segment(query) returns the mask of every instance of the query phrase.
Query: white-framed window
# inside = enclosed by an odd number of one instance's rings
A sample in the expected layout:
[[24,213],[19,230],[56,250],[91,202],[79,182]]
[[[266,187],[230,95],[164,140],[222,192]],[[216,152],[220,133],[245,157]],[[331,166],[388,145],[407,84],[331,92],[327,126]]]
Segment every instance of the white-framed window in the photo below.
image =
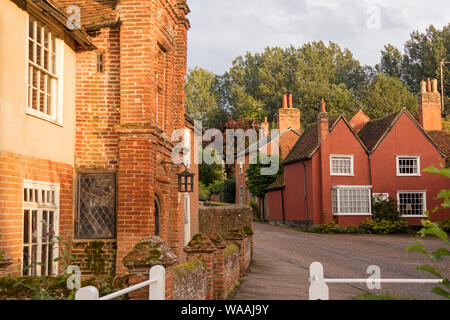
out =
[[420,176],[420,157],[418,156],[397,156],[396,158],[397,176]]
[[373,200],[378,202],[379,201],[385,201],[389,199],[389,193],[373,193]]
[[243,174],[243,164],[239,164],[239,174]]
[[334,215],[371,215],[371,186],[348,186],[332,186],[332,210]]
[[423,217],[426,210],[426,191],[397,191],[397,201],[398,209],[402,217]]
[[63,42],[49,26],[29,14],[28,19],[28,35],[27,39],[28,45],[27,60],[28,58],[27,85],[27,102],[26,113],[55,123],[62,124],[62,86]]
[[330,155],[330,175],[335,176],[353,176],[354,174],[354,166],[353,155]]
[[53,261],[58,257],[58,249],[55,240],[59,233],[59,184],[24,180],[23,185],[23,270],[23,275],[27,275],[36,276],[57,274],[57,262]]

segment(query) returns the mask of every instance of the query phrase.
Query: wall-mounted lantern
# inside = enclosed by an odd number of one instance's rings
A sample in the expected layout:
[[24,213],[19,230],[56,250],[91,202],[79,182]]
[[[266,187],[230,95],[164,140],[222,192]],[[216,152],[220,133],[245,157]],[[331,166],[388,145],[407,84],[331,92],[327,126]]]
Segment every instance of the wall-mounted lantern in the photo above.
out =
[[178,188],[179,192],[187,192],[192,193],[194,190],[194,178],[195,174],[189,172],[186,167],[185,170],[182,172],[178,174]]

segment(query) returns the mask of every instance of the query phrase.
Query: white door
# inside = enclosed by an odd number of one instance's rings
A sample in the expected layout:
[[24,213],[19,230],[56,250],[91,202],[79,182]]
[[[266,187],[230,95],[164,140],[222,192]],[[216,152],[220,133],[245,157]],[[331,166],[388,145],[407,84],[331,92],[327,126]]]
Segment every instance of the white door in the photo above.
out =
[[184,242],[186,246],[188,242],[189,242],[191,237],[190,226],[190,197],[189,193],[185,193],[184,196]]

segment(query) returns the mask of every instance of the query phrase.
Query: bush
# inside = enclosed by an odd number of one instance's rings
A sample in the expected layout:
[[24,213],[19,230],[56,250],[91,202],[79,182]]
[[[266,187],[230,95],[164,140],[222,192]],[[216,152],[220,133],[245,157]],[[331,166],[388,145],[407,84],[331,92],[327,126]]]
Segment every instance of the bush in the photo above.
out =
[[408,224],[406,220],[391,221],[391,220],[375,218],[374,220],[367,219],[361,222],[360,226],[365,232],[370,234],[374,233],[377,234],[400,233],[407,231]]
[[234,203],[235,201],[235,178],[232,178],[224,180],[214,182],[214,183],[207,187],[209,194],[216,194],[220,196],[220,201],[221,201],[225,203]]
[[248,204],[251,208],[253,212],[253,219],[254,221],[258,221],[260,220],[259,217],[259,212],[257,204],[253,201],[252,200],[248,202]]
[[317,225],[312,228],[311,231],[315,233],[327,234],[340,233],[342,229],[343,228],[334,222],[336,221],[331,221],[330,223],[321,225]]
[[206,186],[201,182],[199,182],[199,200],[204,201],[205,201],[209,200],[210,192]]
[[446,220],[439,221],[438,224],[440,228],[441,229],[446,232],[450,232],[450,219],[446,219]]
[[396,202],[391,196],[386,200],[382,200],[375,196],[374,195],[372,203],[372,207],[373,219],[377,219],[393,221],[400,221],[400,213],[398,210]]

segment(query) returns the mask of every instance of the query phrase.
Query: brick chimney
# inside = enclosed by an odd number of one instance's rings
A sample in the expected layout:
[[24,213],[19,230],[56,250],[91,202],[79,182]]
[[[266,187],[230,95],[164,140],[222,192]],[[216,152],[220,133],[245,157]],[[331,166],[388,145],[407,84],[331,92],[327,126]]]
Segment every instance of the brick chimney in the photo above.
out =
[[300,124],[301,114],[299,109],[293,107],[292,98],[292,93],[288,93],[283,95],[283,103],[282,108],[279,109],[278,116],[278,128],[280,133],[289,128],[291,128],[300,132]]
[[431,80],[429,79],[425,82],[423,79],[421,82],[421,91],[419,97],[419,123],[426,131],[437,130],[439,131],[442,130],[442,121],[441,98],[439,91],[438,93],[437,84],[437,80],[435,79]]
[[329,133],[329,116],[327,112],[326,111],[326,105],[324,100],[322,97],[321,106],[320,112],[317,117],[318,121],[318,140],[320,143],[326,138]]

